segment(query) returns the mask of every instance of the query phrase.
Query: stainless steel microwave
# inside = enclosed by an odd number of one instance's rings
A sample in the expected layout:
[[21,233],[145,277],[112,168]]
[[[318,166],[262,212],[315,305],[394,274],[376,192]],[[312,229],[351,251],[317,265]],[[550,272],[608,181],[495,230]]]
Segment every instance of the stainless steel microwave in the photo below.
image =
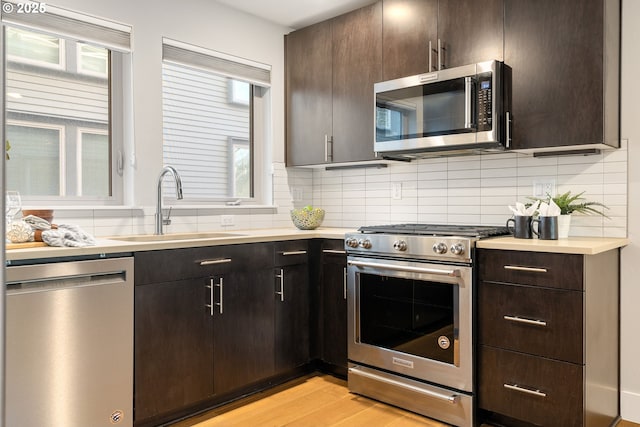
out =
[[448,154],[463,154],[504,149],[509,132],[505,108],[505,86],[503,80],[503,62],[489,61],[377,83],[374,84],[375,100],[375,136],[374,151],[381,157],[407,159]]

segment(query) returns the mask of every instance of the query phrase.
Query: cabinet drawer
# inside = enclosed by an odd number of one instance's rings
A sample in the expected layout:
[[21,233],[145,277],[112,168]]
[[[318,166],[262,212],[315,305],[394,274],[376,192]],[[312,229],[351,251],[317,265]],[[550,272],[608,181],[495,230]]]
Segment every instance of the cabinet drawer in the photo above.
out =
[[540,426],[557,426],[570,427],[583,425],[583,368],[577,365],[509,351],[480,346],[479,369],[479,386],[478,399],[480,408]]
[[274,244],[275,250],[275,260],[274,265],[278,267],[282,266],[299,264],[308,262],[308,240],[296,240],[294,241],[277,242]]
[[576,291],[558,290],[527,286],[506,285],[481,282],[478,289],[479,335],[480,343],[488,345],[581,364],[583,363],[583,293]]
[[481,249],[478,252],[478,260],[480,280],[523,284],[565,289],[583,290],[583,255],[565,254]]
[[250,245],[230,245],[211,247],[175,249],[155,251],[138,252],[134,254],[135,268],[135,285],[141,285],[151,283],[167,282],[202,277],[224,273],[237,266],[243,256],[241,247]]

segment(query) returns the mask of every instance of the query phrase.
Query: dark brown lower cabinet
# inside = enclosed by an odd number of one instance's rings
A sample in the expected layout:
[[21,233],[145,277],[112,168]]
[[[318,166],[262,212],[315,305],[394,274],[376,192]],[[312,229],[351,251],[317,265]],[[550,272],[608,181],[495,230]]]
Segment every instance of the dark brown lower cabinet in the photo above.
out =
[[212,338],[213,324],[204,306],[207,299],[206,279],[192,279],[188,280],[145,285],[135,287],[135,396],[135,420],[142,420],[187,407],[211,397],[214,393],[213,364],[213,342]]
[[309,246],[307,241],[275,242],[275,266],[273,273],[274,285],[272,295],[272,300],[275,305],[274,309],[275,321],[275,374],[282,374],[295,369],[308,363],[310,358],[310,298],[309,275]]
[[217,395],[226,393],[274,375],[274,307],[271,276],[272,268],[271,256],[272,252],[272,244],[242,245],[244,251],[237,266],[224,277],[222,288],[215,287],[214,296],[213,331],[214,353],[213,365],[214,369],[214,388]]
[[257,243],[252,244],[142,252],[135,253],[136,274],[134,328],[134,418],[136,426],[156,425],[204,407],[225,395],[274,375],[274,311],[272,270],[273,266],[273,243]]
[[321,352],[321,358],[329,371],[342,376],[347,376],[347,320],[346,279],[346,257],[343,240],[324,240],[321,245],[320,262],[321,266],[320,275],[321,301],[321,309],[320,318],[322,323],[320,328]]
[[478,253],[479,276],[478,287],[478,349],[477,353],[478,391],[478,406],[481,420],[502,426],[525,427],[541,426],[554,427],[609,427],[619,419],[619,249],[612,250],[593,255],[584,255],[480,249]]
[[141,252],[135,253],[134,378],[134,424],[139,427],[159,425],[272,385],[294,375],[310,362],[310,298],[308,241],[275,242]]

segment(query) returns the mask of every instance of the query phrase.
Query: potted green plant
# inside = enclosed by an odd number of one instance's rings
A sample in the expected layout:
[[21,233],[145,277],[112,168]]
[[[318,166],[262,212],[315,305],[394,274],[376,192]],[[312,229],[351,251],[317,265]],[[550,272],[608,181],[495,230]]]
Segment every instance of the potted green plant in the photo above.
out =
[[572,194],[571,190],[553,197],[549,195],[545,198],[529,198],[534,201],[538,200],[549,204],[551,199],[560,209],[560,216],[558,219],[558,230],[559,238],[564,238],[568,237],[570,225],[571,214],[575,212],[587,215],[599,215],[608,218],[602,209],[610,209],[605,205],[598,202],[588,201],[583,197],[584,191],[577,194]]

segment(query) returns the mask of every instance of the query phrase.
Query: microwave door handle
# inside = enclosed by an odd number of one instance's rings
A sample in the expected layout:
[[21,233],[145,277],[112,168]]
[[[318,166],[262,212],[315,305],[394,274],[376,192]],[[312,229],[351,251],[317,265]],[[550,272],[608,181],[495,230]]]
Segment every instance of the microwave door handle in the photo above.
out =
[[465,129],[473,129],[472,116],[472,81],[471,77],[465,77],[465,123],[464,125]]

